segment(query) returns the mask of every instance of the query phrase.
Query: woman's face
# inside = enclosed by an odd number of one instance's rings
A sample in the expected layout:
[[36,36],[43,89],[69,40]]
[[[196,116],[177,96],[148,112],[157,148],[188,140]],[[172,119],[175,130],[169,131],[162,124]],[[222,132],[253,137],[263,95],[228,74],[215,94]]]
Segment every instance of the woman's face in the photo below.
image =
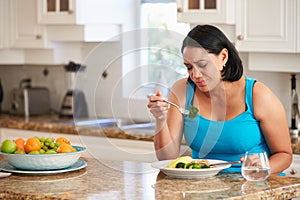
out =
[[[221,79],[221,70],[223,69],[224,61],[224,54],[222,57],[222,52],[218,55],[213,54],[208,52],[203,48],[188,46],[183,49],[183,53],[184,63],[187,68],[189,75],[191,79],[196,85],[200,90],[200,91],[207,92],[213,89],[220,83]],[[227,56],[226,59],[227,62]]]

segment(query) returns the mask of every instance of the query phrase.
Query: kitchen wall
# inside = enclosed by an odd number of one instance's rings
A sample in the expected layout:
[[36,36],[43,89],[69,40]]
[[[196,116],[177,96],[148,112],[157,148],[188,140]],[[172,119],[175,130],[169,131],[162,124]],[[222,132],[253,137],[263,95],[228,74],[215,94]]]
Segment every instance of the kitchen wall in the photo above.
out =
[[[12,89],[18,87],[21,79],[28,78],[32,78],[32,86],[44,86],[50,89],[51,107],[54,111],[59,111],[64,96],[67,89],[65,71],[63,66],[44,66],[0,66],[0,76],[4,90],[4,101],[2,105],[3,110],[8,110],[10,106],[9,98],[9,94]],[[121,62],[116,62],[113,67],[110,68],[109,74],[103,83],[100,93],[96,94],[98,101],[90,101],[95,97],[89,94],[86,98],[89,103],[94,103],[97,105],[89,105],[92,111],[90,114],[102,115],[99,117],[124,117],[149,119],[150,115],[146,107],[147,99],[141,99],[135,100],[131,99],[128,101],[124,100],[122,104],[122,97],[121,93],[117,95],[120,100],[119,104],[118,102],[111,102],[112,89],[116,91],[116,85],[118,82],[121,75]],[[245,75],[255,78],[259,81],[265,83],[279,98],[282,102],[287,112],[288,121],[290,122],[291,94],[291,74],[289,73],[249,71],[245,65]],[[91,85],[86,85],[84,90],[89,90],[89,88],[96,88],[95,84],[99,84],[99,78],[98,82],[94,81],[90,82]],[[300,95],[300,75],[297,73],[297,91]],[[244,63],[247,63],[247,54],[241,54]],[[111,44],[112,49],[119,48],[116,44]],[[48,70],[48,75],[44,75],[44,70]],[[101,62],[96,65],[101,66]]]
[[[11,66],[0,66],[0,79],[1,79],[4,91],[4,99],[2,105],[2,111],[8,111],[10,107],[10,93],[12,89],[19,87],[19,82],[23,79],[30,78],[32,81],[32,86],[47,87],[50,91],[50,96],[51,108],[55,111],[59,111],[61,104],[63,98],[67,89],[65,78],[65,70],[63,66],[15,66],[9,65]],[[46,71],[47,75],[43,75]]]

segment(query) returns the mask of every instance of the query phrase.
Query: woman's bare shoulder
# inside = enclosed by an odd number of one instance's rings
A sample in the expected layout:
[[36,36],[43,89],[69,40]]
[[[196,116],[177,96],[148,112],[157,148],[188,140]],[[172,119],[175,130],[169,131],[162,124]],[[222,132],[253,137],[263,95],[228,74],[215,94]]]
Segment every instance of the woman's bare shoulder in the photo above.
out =
[[274,112],[282,111],[283,107],[282,104],[279,99],[273,92],[270,88],[261,82],[257,82],[254,84],[253,91],[253,104],[255,115],[259,118]]
[[253,87],[253,97],[254,99],[259,101],[260,100],[267,101],[273,99],[274,97],[277,98],[275,94],[271,91],[269,87],[264,84],[264,83],[258,81],[256,82],[255,83]]

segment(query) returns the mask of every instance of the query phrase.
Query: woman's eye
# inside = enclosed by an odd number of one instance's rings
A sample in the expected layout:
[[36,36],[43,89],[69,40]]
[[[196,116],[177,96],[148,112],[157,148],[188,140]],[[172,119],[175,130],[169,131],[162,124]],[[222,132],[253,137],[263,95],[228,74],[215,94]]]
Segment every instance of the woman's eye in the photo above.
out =
[[208,64],[205,64],[201,63],[203,64],[198,63],[197,66],[197,67],[201,68],[205,68],[207,65]]

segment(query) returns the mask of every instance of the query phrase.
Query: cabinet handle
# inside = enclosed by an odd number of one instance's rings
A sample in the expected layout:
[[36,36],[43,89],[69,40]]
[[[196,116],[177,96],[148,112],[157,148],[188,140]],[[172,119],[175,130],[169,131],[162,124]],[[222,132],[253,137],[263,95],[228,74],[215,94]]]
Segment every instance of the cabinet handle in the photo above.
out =
[[239,40],[244,40],[244,36],[242,35],[238,35],[237,38]]
[[68,14],[70,14],[70,15],[74,13],[74,11],[72,10],[68,10]]
[[36,35],[36,39],[42,39],[42,35],[38,34]]
[[297,174],[297,170],[293,169],[291,169],[290,172],[291,175],[293,175]]
[[177,12],[180,13],[184,12],[183,11],[182,8],[177,8]]

